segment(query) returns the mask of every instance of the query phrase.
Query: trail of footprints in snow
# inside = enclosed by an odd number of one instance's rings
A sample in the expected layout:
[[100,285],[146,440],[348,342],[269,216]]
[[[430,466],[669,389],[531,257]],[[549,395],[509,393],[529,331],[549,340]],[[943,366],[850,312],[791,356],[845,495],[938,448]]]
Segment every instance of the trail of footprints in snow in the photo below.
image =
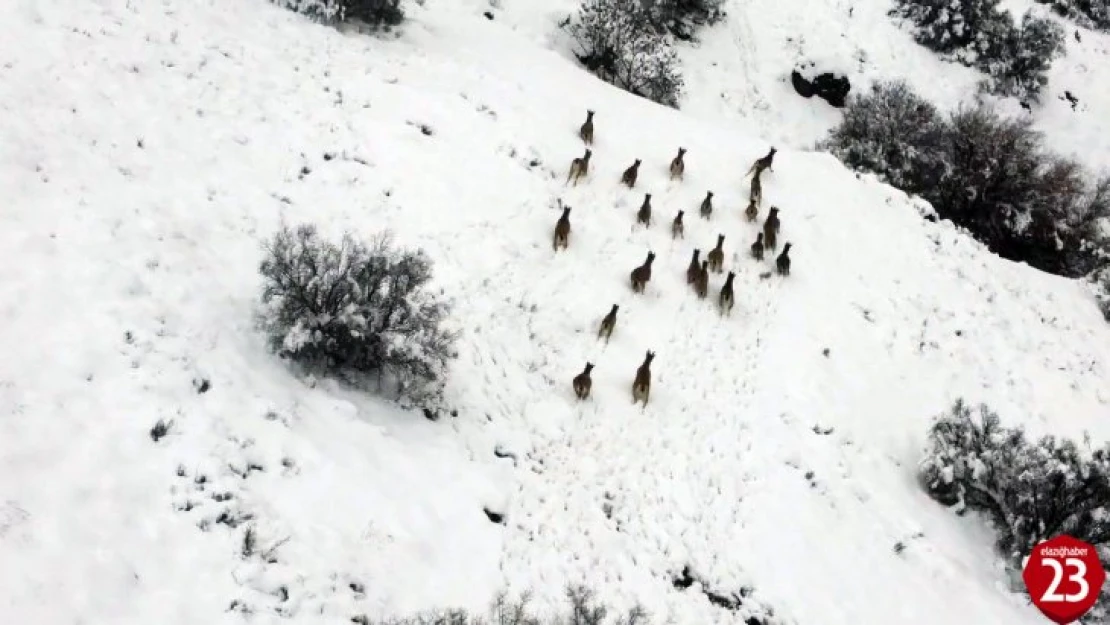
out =
[[[305,610],[322,613],[326,608],[341,611],[344,620],[357,621],[358,617],[349,615],[365,597],[363,582],[335,572],[324,579],[311,579],[301,575],[294,575],[282,559],[281,551],[290,536],[272,535],[273,529],[254,513],[247,502],[249,498],[248,483],[256,473],[276,473],[283,477],[294,477],[301,472],[294,459],[286,456],[275,462],[262,461],[247,451],[253,448],[253,439],[242,439],[229,432],[225,432],[226,441],[216,455],[222,464],[190,469],[185,463],[178,464],[170,491],[175,510],[191,519],[201,532],[229,532],[234,538],[237,563],[229,573],[242,590],[237,597],[229,597],[226,610],[247,616],[264,613],[284,619],[294,618]],[[287,426],[286,418],[270,410],[261,418]]]

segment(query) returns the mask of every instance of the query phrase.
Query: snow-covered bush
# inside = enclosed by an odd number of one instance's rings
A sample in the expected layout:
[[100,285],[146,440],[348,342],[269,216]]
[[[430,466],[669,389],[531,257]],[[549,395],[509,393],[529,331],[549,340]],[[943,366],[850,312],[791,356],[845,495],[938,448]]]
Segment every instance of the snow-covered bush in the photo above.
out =
[[998,415],[985,406],[979,406],[976,415],[963,401],[957,401],[951,410],[939,416],[931,427],[926,455],[921,464],[922,481],[929,494],[943,504],[955,506],[959,513],[969,509],[984,513],[993,523],[997,532],[997,546],[1010,562],[1020,567],[1021,561],[1038,542],[1065,533],[1095,545],[1110,545],[1110,444],[1088,452],[1071,440],[1062,440],[1050,435],[1029,442],[1021,428],[1007,428],[1001,425]]
[[334,23],[356,21],[372,28],[386,28],[399,24],[405,18],[399,0],[272,0],[273,2],[318,20]]
[[1075,21],[1085,27],[1106,31],[1110,31],[1110,3],[1106,0],[1036,0],[1038,3],[1050,5],[1055,13]]
[[[1072,441],[1046,436],[1034,442],[1027,439],[1021,428],[1007,428],[1001,425],[998,415],[985,406],[979,406],[976,414],[962,401],[957,401],[951,410],[939,416],[931,426],[926,454],[921,464],[920,478],[927,492],[941,503],[955,507],[958,515],[972,509],[985,515],[997,531],[997,547],[1013,571],[1020,571],[1025,557],[1036,544],[1060,534],[1067,534],[1095,545],[1105,566],[1110,562],[1110,443],[1088,452]],[[1110,615],[1110,589],[1104,589],[1098,604],[1088,617],[1093,622],[1106,622]]]
[[930,201],[938,215],[968,229],[973,235],[1002,257],[1027,263],[1042,270],[1071,277],[1085,276],[1106,262],[1110,251],[1104,224],[1110,217],[1110,183],[1105,179],[1093,184],[1079,164],[1052,154],[1043,147],[1043,139],[1025,119],[1006,119],[987,107],[965,108],[945,117],[901,83],[876,84],[868,95],[851,99],[843,121],[821,145],[853,168],[874,172],[894,186]]
[[569,31],[581,50],[575,54],[582,64],[601,79],[632,93],[664,105],[677,107],[684,85],[677,54],[674,50],[668,34],[659,31],[654,24],[650,8],[638,0],[586,0],[569,26]]
[[944,164],[942,143],[945,137],[946,126],[944,117],[933,105],[913,92],[903,81],[888,83],[875,83],[867,94],[852,99],[844,114],[841,124],[832,131],[821,147],[830,151],[849,167],[874,172],[891,185],[909,192],[916,193],[935,184],[943,174]]
[[989,76],[984,86],[991,94],[1016,98],[1022,101],[1037,101],[1039,92],[1048,84],[1047,72],[1052,63],[1064,50],[1064,33],[1062,28],[1051,20],[1037,17],[1027,13],[1023,18],[1020,26],[1013,26],[1008,15],[1004,16],[1006,26],[1000,29],[999,36],[990,42],[990,46],[976,65]]
[[982,86],[995,95],[1015,97],[1023,101],[1037,101],[1039,92],[1047,82],[1046,73],[1054,60],[1063,52],[1064,36],[1062,29],[1052,21],[1026,13],[1020,26],[1015,23],[1010,13],[999,6],[999,0],[896,0],[890,15],[907,20],[914,25],[914,36],[916,41],[950,59],[980,70],[989,76]]
[[665,30],[677,38],[684,41],[694,41],[696,31],[703,26],[712,25],[721,20],[725,14],[723,10],[724,0],[645,0],[649,15],[656,28],[661,31]]
[[891,11],[891,15],[910,21],[915,26],[914,37],[918,43],[938,53],[955,55],[971,51],[983,52],[990,47],[989,38],[999,22],[1001,11],[998,0],[895,0],[895,6]]
[[265,246],[260,271],[263,278],[261,324],[275,352],[312,368],[338,374],[375,373],[380,385],[384,380],[396,385],[399,398],[424,402],[435,400],[441,388],[455,335],[443,328],[449,305],[424,289],[432,274],[431,262],[423,252],[394,249],[389,233],[379,235],[367,245],[346,234],[338,245],[320,237],[313,225],[302,225],[293,230],[283,226]]

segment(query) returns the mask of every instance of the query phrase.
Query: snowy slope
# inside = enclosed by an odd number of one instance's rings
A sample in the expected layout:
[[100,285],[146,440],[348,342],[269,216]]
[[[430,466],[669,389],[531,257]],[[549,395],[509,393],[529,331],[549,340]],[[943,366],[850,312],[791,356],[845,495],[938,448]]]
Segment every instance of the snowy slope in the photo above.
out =
[[[849,77],[853,93],[867,91],[876,80],[903,79],[943,110],[976,100],[980,73],[961,65],[940,60],[936,54],[914,42],[911,33],[887,16],[894,0],[747,0],[725,2],[726,17],[720,24],[700,32],[698,45],[679,45],[688,90],[681,106],[686,113],[703,119],[724,121],[779,145],[806,150],[840,121],[840,112],[819,98],[801,99],[790,85],[790,71],[795,67],[813,61],[819,69],[838,71]],[[1035,126],[1046,133],[1047,144],[1096,170],[1110,170],[1110,64],[1110,34],[1083,29],[1030,0],[1009,0],[1003,4],[1018,18],[1029,10],[1054,18],[1067,32],[1065,54],[1054,62],[1041,103],[1032,110]],[[538,3],[521,0],[499,0],[498,17],[536,42],[563,52],[570,44],[557,34],[558,24],[578,6],[574,0]],[[1015,100],[985,97],[1013,116],[1025,114]],[[1074,110],[1063,95],[1068,90],[1080,100]],[[486,3],[471,0],[476,10]]]
[[[482,4],[412,6],[403,36],[385,41],[329,31],[262,2],[83,3],[43,0],[0,7],[0,251],[0,562],[0,621],[21,623],[240,622],[245,609],[264,622],[331,623],[448,604],[480,609],[498,588],[533,591],[537,607],[553,606],[566,582],[586,581],[617,608],[637,602],[674,623],[734,623],[770,607],[783,622],[809,624],[1042,623],[1043,616],[1006,591],[982,525],[940,509],[917,489],[912,474],[928,419],[958,396],[989,402],[1008,421],[1041,432],[1108,438],[1110,331],[1080,285],[998,259],[948,225],[924,222],[905,195],[844,170],[828,155],[783,149],[765,183],[765,204],[782,207],[782,240],[794,243],[792,277],[760,279],[772,267],[744,255],[756,231],[739,216],[748,190],[740,175],[774,138],[760,126],[663,109],[618,91],[579,71],[538,27],[556,13],[545,7],[507,24],[481,18]],[[465,330],[449,393],[459,415],[435,424],[330,384],[297,379],[269,354],[252,327],[260,243],[280,225],[307,221],[333,234],[392,228],[404,244],[426,246]],[[681,281],[692,247],[709,248],[724,233],[727,269],[737,271],[738,308],[724,320]],[[592,173],[583,185],[564,187],[567,163],[583,149],[575,134],[586,108],[598,110]],[[742,611],[729,612],[671,581],[687,566],[718,595],[755,588]],[[656,351],[651,402],[645,410],[630,404],[631,377],[648,349]],[[555,255],[549,244],[559,199],[574,207],[570,250]],[[645,295],[631,295],[627,276],[650,249],[659,255]],[[576,404],[568,382],[587,360],[596,363],[592,400]],[[622,306],[610,345],[595,341],[596,324],[612,303]],[[643,192],[652,192],[656,223],[648,232],[632,226]],[[679,145],[688,148],[686,180],[667,182],[665,166]],[[645,159],[636,190],[620,188],[616,178],[635,157]],[[688,211],[686,239],[673,242],[666,226],[678,208]],[[717,211],[708,224],[694,216],[707,189],[715,190]],[[170,434],[155,444],[148,432],[159,419],[175,421]],[[488,522],[483,508],[507,514],[504,526]],[[256,535],[254,553],[242,555],[247,527]],[[820,122],[798,109],[798,126]]]

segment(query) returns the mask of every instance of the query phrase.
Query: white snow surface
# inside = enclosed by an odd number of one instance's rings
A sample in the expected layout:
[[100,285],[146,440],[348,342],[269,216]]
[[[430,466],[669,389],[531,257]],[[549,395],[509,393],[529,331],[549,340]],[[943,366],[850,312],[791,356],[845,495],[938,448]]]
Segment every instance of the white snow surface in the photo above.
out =
[[[191,623],[259,622],[334,623],[451,605],[480,610],[500,588],[532,591],[536,608],[553,608],[567,582],[586,582],[617,609],[640,602],[662,623],[741,623],[753,609],[773,608],[778,622],[805,625],[1040,624],[1044,618],[1008,587],[981,520],[957,517],[923,495],[914,476],[929,419],[959,397],[989,403],[1009,425],[1098,441],[1110,438],[1110,330],[1082,285],[997,258],[949,224],[923,221],[917,201],[805,148],[837,120],[832,108],[794,96],[784,80],[795,54],[842,61],[867,50],[854,81],[905,72],[948,105],[970,93],[971,71],[940,63],[887,21],[884,4],[758,0],[730,5],[730,19],[684,50],[691,90],[682,112],[656,106],[604,85],[571,63],[556,26],[573,4],[503,0],[492,22],[482,1],[411,4],[401,35],[378,38],[321,27],[263,1],[18,0],[0,8],[0,623]],[[261,245],[280,225],[307,222],[332,235],[393,229],[402,244],[427,248],[463,331],[447,394],[458,415],[432,422],[326,380],[303,380],[269,352],[254,327]],[[1110,164],[1104,36],[1086,32],[1053,74],[1053,90],[1075,79],[1081,111],[1049,97],[1037,116],[1055,142]],[[775,142],[781,149],[764,183],[765,204],[781,207],[781,240],[793,243],[791,277],[760,277],[774,266],[746,256],[757,228],[741,218],[748,190],[741,174]],[[710,300],[697,300],[683,281],[692,248],[707,250],[725,233],[726,270],[736,271],[737,309],[722,319],[712,304],[724,276],[712,275]],[[598,111],[592,171],[579,187],[563,186],[568,163],[584,149],[575,134],[587,108]],[[719,595],[754,588],[742,611],[730,612],[671,582],[686,565]],[[647,349],[657,352],[647,409],[631,405],[630,382]],[[558,199],[573,207],[570,250],[551,251]],[[658,255],[645,295],[632,295],[628,275],[651,249]],[[587,360],[596,364],[592,398],[576,403],[569,382]],[[611,344],[595,341],[597,323],[613,302],[622,305]],[[652,192],[656,223],[647,231],[632,225],[644,192]],[[679,145],[688,149],[685,181],[668,181],[665,168]],[[619,173],[636,157],[645,160],[634,191],[618,186]],[[667,225],[678,209],[687,210],[685,239],[672,242]],[[709,189],[717,209],[708,223],[695,210]],[[158,420],[174,421],[169,434],[155,444],[148,433]],[[246,528],[256,536],[256,554],[242,555]],[[504,526],[488,521],[483,508],[506,514]]]

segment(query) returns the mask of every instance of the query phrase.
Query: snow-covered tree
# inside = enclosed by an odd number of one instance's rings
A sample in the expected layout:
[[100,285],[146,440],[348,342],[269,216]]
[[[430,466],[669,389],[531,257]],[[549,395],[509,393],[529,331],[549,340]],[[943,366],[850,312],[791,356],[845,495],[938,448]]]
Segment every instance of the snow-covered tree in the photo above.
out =
[[637,0],[586,0],[569,26],[569,30],[580,50],[576,54],[582,64],[601,79],[629,92],[668,106],[677,107],[684,85],[679,66],[679,60],[670,40],[670,35],[656,29],[649,6]]
[[1064,33],[1062,28],[1053,21],[1026,14],[1018,28],[1009,23],[1009,16],[1005,15],[1005,26],[1001,28],[998,37],[992,37],[979,57],[980,61],[977,65],[988,75],[986,90],[996,95],[1016,98],[1022,101],[1037,101],[1039,92],[1048,84],[1047,73],[1052,63],[1064,50]]
[[896,0],[890,15],[912,22],[915,41],[949,59],[980,70],[987,75],[982,87],[996,95],[1017,98],[1023,102],[1037,100],[1039,93],[1047,82],[1046,73],[1052,63],[1063,51],[1064,34],[1061,28],[1050,20],[1028,13],[1024,15],[1020,26],[1015,23],[1010,13],[1000,7],[1000,0]]
[[380,234],[367,245],[346,234],[338,245],[321,238],[313,225],[301,225],[294,230],[284,227],[266,244],[260,270],[263,280],[259,321],[276,353],[311,367],[334,373],[372,373],[396,385],[400,398],[420,401],[424,406],[439,396],[455,335],[443,328],[449,308],[444,301],[424,289],[432,274],[431,262],[422,251],[397,250],[392,245],[389,233]]
[[908,192],[919,194],[937,183],[944,170],[944,143],[946,136],[945,119],[933,105],[913,92],[903,81],[888,83],[875,83],[867,94],[855,97],[844,111],[844,116],[840,125],[833,129],[822,145],[850,167],[876,173],[891,185]]
[[1082,277],[1110,262],[1110,178],[1093,181],[1077,162],[1050,153],[1028,119],[1003,117],[987,106],[964,108],[944,117],[903,83],[878,83],[867,94],[851,99],[841,122],[821,145],[853,168],[874,172],[896,187],[929,200],[938,215],[964,227],[998,254],[1062,276]]
[[696,32],[699,28],[717,23],[725,15],[723,10],[724,0],[643,0],[652,22],[660,32],[665,30],[678,39],[685,41],[695,40]]
[[1106,31],[1110,31],[1110,3],[1106,0],[1035,0],[1039,3],[1050,5],[1057,14],[1071,19],[1085,27]]

